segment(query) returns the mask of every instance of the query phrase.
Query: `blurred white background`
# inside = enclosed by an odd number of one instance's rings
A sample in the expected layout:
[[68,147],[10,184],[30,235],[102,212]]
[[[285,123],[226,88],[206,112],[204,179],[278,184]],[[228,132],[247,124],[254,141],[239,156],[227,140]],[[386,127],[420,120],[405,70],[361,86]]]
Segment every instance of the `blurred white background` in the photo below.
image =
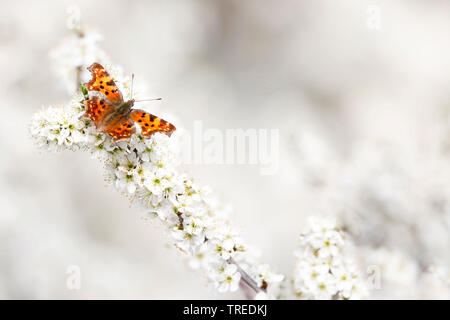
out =
[[[194,120],[202,120],[204,128],[280,128],[280,168],[276,175],[261,176],[258,167],[247,165],[191,165],[184,168],[201,183],[210,185],[223,201],[232,204],[235,210],[232,220],[239,226],[245,239],[261,251],[261,259],[270,264],[275,271],[290,275],[293,268],[293,251],[307,217],[322,213],[336,216],[355,241],[357,254],[363,266],[376,263],[382,267],[382,289],[372,292],[372,298],[449,298],[450,231],[450,94],[450,1],[323,1],[192,0],[180,1],[0,1],[0,68],[1,72],[0,165],[0,298],[154,298],[243,298],[240,293],[221,295],[213,293],[202,276],[188,269],[173,249],[167,246],[162,228],[142,222],[138,211],[115,191],[105,186],[99,164],[86,153],[39,154],[29,137],[27,126],[34,112],[41,106],[65,103],[69,97],[53,73],[48,53],[68,32],[65,26],[67,5],[78,4],[82,12],[82,22],[104,35],[102,46],[113,61],[141,78],[180,121],[174,124],[190,131]],[[70,265],[81,266],[82,285],[80,290],[68,290],[66,268]],[[369,8],[380,9],[379,29],[371,25]]]

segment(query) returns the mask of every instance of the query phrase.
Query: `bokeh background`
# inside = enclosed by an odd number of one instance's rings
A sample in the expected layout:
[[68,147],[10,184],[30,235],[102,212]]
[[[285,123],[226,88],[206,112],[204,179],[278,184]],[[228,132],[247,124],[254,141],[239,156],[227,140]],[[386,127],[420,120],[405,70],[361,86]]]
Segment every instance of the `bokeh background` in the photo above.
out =
[[[202,120],[204,128],[280,128],[280,167],[276,175],[260,176],[259,167],[248,165],[189,165],[184,168],[200,183],[210,185],[220,198],[234,207],[233,219],[249,243],[260,250],[261,256],[275,271],[290,275],[294,266],[293,252],[307,217],[322,214],[335,216],[355,242],[355,254],[363,268],[376,263],[382,270],[382,288],[371,292],[371,298],[449,298],[450,236],[450,112],[450,2],[409,0],[289,1],[226,0],[144,1],[0,1],[0,68],[1,72],[0,165],[0,299],[148,298],[152,299],[191,298],[244,298],[240,292],[220,295],[209,289],[202,275],[190,270],[166,242],[166,237],[160,225],[143,223],[139,212],[115,191],[105,186],[100,165],[85,153],[39,154],[28,135],[27,126],[33,114],[40,106],[64,103],[70,98],[53,73],[48,51],[69,33],[66,27],[66,6],[77,4],[82,12],[82,23],[94,28],[104,36],[102,46],[114,62],[139,75],[156,95],[164,98],[162,106],[178,117],[181,126],[190,131],[194,120]],[[81,266],[82,284],[80,290],[68,290],[66,268],[71,265]],[[379,26],[371,24],[373,8],[380,10]]]

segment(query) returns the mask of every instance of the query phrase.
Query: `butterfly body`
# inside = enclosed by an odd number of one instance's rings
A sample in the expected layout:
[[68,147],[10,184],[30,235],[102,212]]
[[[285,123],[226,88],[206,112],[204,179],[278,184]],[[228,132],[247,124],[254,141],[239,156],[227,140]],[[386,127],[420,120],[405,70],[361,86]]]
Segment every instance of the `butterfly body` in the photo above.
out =
[[96,128],[99,132],[106,133],[113,137],[113,141],[125,140],[130,138],[136,131],[136,125],[140,126],[142,136],[148,137],[157,132],[161,132],[170,136],[172,132],[176,130],[175,126],[162,119],[150,114],[145,111],[133,108],[135,99],[124,101],[121,93],[110,76],[100,64],[94,63],[88,69],[92,74],[93,78],[85,85],[88,91],[97,91],[101,93],[101,96],[93,96],[88,98],[85,102],[85,112],[82,117],[89,118],[93,121]]
[[117,124],[124,117],[128,119],[129,115],[130,115],[132,107],[134,103],[133,99],[129,101],[125,102],[117,107],[117,109],[108,114],[105,115],[105,117],[101,123],[101,128],[106,129]]

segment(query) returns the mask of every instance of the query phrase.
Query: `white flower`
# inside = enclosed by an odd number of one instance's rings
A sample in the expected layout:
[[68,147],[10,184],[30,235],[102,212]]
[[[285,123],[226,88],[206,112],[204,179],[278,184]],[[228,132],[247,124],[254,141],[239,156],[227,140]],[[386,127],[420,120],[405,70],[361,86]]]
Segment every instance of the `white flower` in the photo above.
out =
[[115,158],[115,175],[116,177],[115,182],[115,186],[120,190],[126,190],[130,195],[136,192],[137,187],[140,183],[141,177],[138,170],[138,161],[137,157],[133,151],[132,153],[126,154],[122,153]]
[[326,299],[328,300],[333,298],[333,297],[337,292],[337,290],[335,284],[335,277],[332,276],[334,275],[328,274],[323,274],[318,277],[317,281],[311,282],[310,285],[311,283],[310,289],[312,294],[318,299],[322,300]]
[[172,232],[173,239],[174,237],[176,247],[180,248],[181,249],[186,252],[193,253],[194,249],[203,244],[205,240],[205,238],[203,234],[197,234],[199,235],[189,233],[184,231],[185,230],[176,230]]
[[177,209],[177,211],[186,215],[189,215],[195,212],[194,203],[192,197],[188,195],[182,194],[182,195],[175,197],[177,198],[172,198],[172,202],[173,204]]
[[154,194],[157,195],[161,195],[168,186],[168,182],[165,178],[164,172],[162,171],[153,171],[145,170],[144,175],[144,181],[143,185],[150,191]]
[[241,276],[236,265],[234,264],[226,264],[220,268],[216,276],[218,291],[221,292],[232,291],[232,292],[237,290],[239,286],[239,282],[241,278]]
[[336,280],[336,286],[337,290],[341,292],[342,296],[346,298],[350,298],[352,293],[353,286],[354,286],[356,281],[355,280],[354,275],[348,270],[344,268],[339,268],[335,270],[333,270],[333,275],[335,276]]
[[203,226],[204,224],[202,220],[197,218],[191,217],[186,217],[183,222],[184,226],[184,231],[190,234],[197,235],[201,234],[203,231]]
[[267,284],[278,283],[284,280],[284,275],[271,273],[272,272],[270,268],[267,264],[262,264],[257,266],[256,270],[257,276],[257,282],[259,287],[263,286],[263,282]]
[[235,230],[225,223],[221,223],[216,225],[212,225],[206,232],[206,235],[211,241],[215,246],[215,250],[220,256],[223,260],[227,260],[234,256],[238,251],[240,252],[245,251],[245,246],[242,239]]
[[192,257],[189,261],[189,266],[194,269],[204,268],[208,269],[211,257],[210,259],[210,254],[208,246],[205,242],[203,244],[195,248],[192,253]]
[[132,194],[136,191],[137,185],[136,177],[138,177],[138,176],[135,170],[125,171],[127,172],[120,170],[116,170],[116,187],[120,190],[124,190],[126,189],[128,193]]

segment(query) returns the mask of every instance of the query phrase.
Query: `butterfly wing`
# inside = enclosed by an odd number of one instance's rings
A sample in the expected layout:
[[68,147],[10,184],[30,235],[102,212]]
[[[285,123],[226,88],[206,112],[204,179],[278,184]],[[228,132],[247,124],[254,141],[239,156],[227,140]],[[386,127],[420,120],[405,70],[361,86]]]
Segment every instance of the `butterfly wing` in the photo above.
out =
[[103,131],[113,137],[113,141],[127,140],[128,139],[135,133],[136,129],[133,122],[125,117],[126,116],[122,116],[119,120],[109,124],[104,129]]
[[96,91],[100,92],[114,105],[119,105],[123,102],[123,98],[121,93],[115,83],[110,76],[103,66],[97,63],[93,63],[88,69],[92,73],[92,78],[86,85],[87,90],[92,91]]
[[164,120],[142,110],[136,109],[130,113],[129,118],[140,126],[142,130],[141,131],[143,136],[148,137],[157,132],[163,132],[169,136],[177,129],[172,124]]
[[103,122],[106,117],[114,112],[116,108],[109,104],[103,99],[96,96],[94,96],[89,99],[85,101],[85,112],[82,117],[86,118],[90,118],[94,123],[96,128],[100,130],[103,125]]

